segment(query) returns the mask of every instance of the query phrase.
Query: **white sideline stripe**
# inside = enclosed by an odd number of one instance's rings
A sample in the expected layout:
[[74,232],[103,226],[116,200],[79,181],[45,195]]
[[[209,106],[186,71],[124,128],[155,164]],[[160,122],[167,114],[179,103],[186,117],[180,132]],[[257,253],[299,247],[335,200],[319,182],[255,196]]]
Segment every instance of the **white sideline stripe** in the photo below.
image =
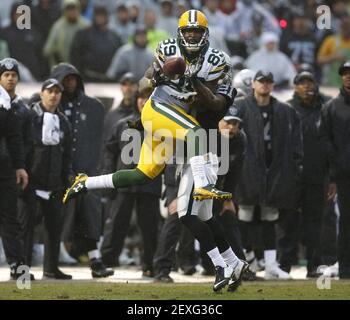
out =
[[194,125],[193,125],[184,118],[181,117],[174,112],[168,108],[163,106],[160,104],[156,102],[154,102],[157,107],[166,113],[167,113],[181,122],[186,125],[190,127],[191,129],[195,127]]

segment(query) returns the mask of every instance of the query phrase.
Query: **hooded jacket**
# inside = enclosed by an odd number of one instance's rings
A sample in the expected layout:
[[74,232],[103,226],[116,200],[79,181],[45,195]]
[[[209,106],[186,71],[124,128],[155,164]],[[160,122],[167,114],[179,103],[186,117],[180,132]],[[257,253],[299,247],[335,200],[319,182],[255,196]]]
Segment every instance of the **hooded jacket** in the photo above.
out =
[[84,85],[81,76],[75,67],[67,63],[60,63],[51,71],[51,77],[56,79],[62,83],[65,77],[69,75],[77,75],[78,83],[77,89],[74,95],[70,98],[64,91],[59,109],[66,115],[71,124],[72,132],[72,146],[73,168],[74,173],[84,172],[90,176],[98,174],[97,170],[102,144],[103,127],[104,117],[104,107],[100,101],[94,98],[87,96],[84,91]]
[[262,116],[258,105],[253,94],[244,98],[240,98],[235,101],[239,113],[239,117],[243,120],[242,126],[247,138],[246,152],[241,175],[237,188],[236,197],[239,204],[246,205],[260,205],[273,207],[281,209],[290,209],[295,208],[298,197],[298,192],[300,185],[300,177],[303,153],[302,140],[302,135],[300,121],[295,110],[288,105],[279,101],[272,97],[272,161],[269,168],[266,167],[265,159],[264,128]]

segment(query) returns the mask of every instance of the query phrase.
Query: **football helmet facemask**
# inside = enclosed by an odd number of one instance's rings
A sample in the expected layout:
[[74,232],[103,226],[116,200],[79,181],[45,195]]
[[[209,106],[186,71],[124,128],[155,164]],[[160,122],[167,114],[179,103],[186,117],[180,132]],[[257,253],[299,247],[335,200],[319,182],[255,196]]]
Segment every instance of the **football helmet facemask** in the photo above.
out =
[[[201,52],[204,47],[208,45],[209,32],[208,25],[208,21],[205,15],[201,11],[197,10],[189,10],[182,14],[179,20],[178,29],[178,40],[179,46],[185,50],[189,54],[193,54],[199,52]],[[195,37],[185,37],[185,30],[195,29],[200,30],[202,35],[199,39],[195,39]]]

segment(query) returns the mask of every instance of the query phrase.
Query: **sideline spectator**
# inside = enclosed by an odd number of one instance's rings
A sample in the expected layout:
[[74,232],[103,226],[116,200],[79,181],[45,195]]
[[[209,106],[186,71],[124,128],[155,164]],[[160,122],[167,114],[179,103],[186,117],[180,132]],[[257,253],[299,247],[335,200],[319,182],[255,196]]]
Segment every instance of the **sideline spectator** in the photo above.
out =
[[330,176],[331,182],[335,182],[336,190],[333,183],[327,192],[328,199],[332,199],[337,191],[338,197],[338,202],[340,213],[339,223],[338,244],[339,277],[342,279],[350,279],[350,203],[349,199],[350,189],[350,133],[349,129],[350,113],[350,60],[341,65],[338,71],[342,81],[342,85],[338,96],[330,100],[322,110],[321,130],[321,139],[326,143],[330,165]]
[[293,209],[296,205],[296,193],[299,186],[298,180],[302,157],[302,140],[300,122],[296,113],[289,105],[283,103],[271,96],[274,83],[273,74],[259,70],[256,74],[253,81],[253,94],[237,99],[235,103],[239,111],[239,117],[243,120],[242,127],[247,136],[247,143],[245,159],[240,180],[237,187],[236,199],[239,205],[239,211],[238,216],[242,223],[251,224],[256,220],[261,222],[263,235],[265,266],[265,279],[290,279],[289,274],[280,269],[277,263],[275,224],[279,215],[278,209]]
[[[51,77],[57,79],[64,87],[60,108],[68,118],[70,122],[72,130],[72,164],[74,174],[82,172],[93,174],[97,173],[99,157],[102,146],[103,123],[104,117],[104,107],[99,101],[86,95],[84,91],[84,85],[81,76],[74,66],[66,63],[60,63],[51,71]],[[113,270],[106,269],[101,260],[99,252],[97,248],[97,243],[100,239],[102,218],[101,217],[101,205],[99,195],[93,192],[89,192],[80,196],[70,204],[64,208],[66,217],[65,226],[63,232],[64,240],[73,240],[77,243],[81,242],[84,246],[84,251],[88,253],[92,277],[107,277],[114,274]]]
[[44,259],[43,278],[68,280],[73,278],[58,269],[58,262],[60,246],[60,238],[62,227],[62,205],[63,191],[69,183],[68,177],[72,175],[71,168],[71,134],[68,119],[57,109],[61,99],[63,87],[56,79],[48,79],[43,83],[41,93],[41,100],[32,106],[31,113],[31,126],[32,146],[27,168],[29,173],[30,181],[29,186],[23,195],[20,207],[22,217],[25,221],[23,225],[25,231],[24,238],[26,246],[26,264],[31,265],[33,246],[33,235],[36,222],[44,220]]
[[[17,216],[17,201],[18,189],[17,184],[20,184],[21,188],[26,189],[28,182],[28,175],[25,169],[25,152],[23,142],[25,112],[11,100],[16,98],[16,88],[19,78],[18,63],[13,59],[5,59],[0,61],[0,137],[1,141],[0,160],[0,207],[2,240],[7,261],[10,267],[10,277],[15,280],[22,276],[25,270],[21,272],[17,270],[25,261],[23,244],[21,240],[21,226]],[[34,276],[31,274],[29,279],[34,280]]]
[[302,226],[302,241],[306,248],[307,270],[307,277],[313,278],[318,276],[317,267],[323,264],[322,258],[321,241],[322,221],[326,206],[324,192],[328,164],[327,163],[327,155],[325,151],[325,145],[319,140],[319,128],[322,108],[330,98],[319,93],[315,77],[311,72],[303,71],[296,76],[294,80],[295,88],[293,98],[287,102],[296,110],[301,122],[303,137],[303,168],[302,181],[299,204],[299,210],[302,216],[295,210],[281,210],[281,215],[278,224],[282,229],[284,234],[279,240],[281,269],[289,273],[293,264],[297,250],[298,242],[299,227]]
[[[18,126],[21,133],[23,146],[25,165],[27,167],[30,161],[30,152],[32,143],[31,130],[31,116],[27,106],[21,97],[16,92],[20,77],[20,67],[17,61],[11,58],[7,58],[1,61],[3,76],[4,79],[1,79],[0,83],[8,93],[11,99],[11,108],[18,118],[19,122]],[[1,174],[0,172],[1,179],[7,179],[9,183],[14,175],[13,168],[11,164],[11,160],[4,144],[2,144],[1,149]],[[26,254],[27,248],[27,243],[24,243],[24,263],[29,266],[31,266],[30,260],[29,262]],[[21,227],[25,229],[25,226],[21,219],[19,211],[18,217],[20,218]],[[11,206],[13,201],[11,198],[10,200]],[[15,205],[14,210],[17,210]]]

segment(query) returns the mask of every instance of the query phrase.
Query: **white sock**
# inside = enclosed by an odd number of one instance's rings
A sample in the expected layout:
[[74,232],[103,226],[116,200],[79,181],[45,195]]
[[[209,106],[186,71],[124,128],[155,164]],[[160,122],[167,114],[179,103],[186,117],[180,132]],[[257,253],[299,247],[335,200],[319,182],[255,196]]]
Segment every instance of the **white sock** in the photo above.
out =
[[86,181],[85,180],[85,185],[88,190],[97,189],[101,189],[114,188],[113,182],[112,178],[113,174],[106,174],[108,175],[104,175],[92,177],[88,177]]
[[193,178],[194,178],[194,184],[195,188],[200,188],[205,186],[209,184],[206,176],[205,165],[205,160],[203,156],[195,156],[189,159],[189,161],[191,166]]
[[96,259],[100,259],[101,257],[99,250],[95,249],[96,250],[92,250],[88,252],[88,256],[90,260]]
[[215,248],[207,252],[208,255],[212,261],[215,267],[217,266],[226,267],[227,267],[227,265],[224,260],[219,251],[217,247],[215,247]]
[[234,269],[238,265],[239,259],[235,254],[232,249],[231,246],[230,248],[226,250],[227,251],[221,253],[221,255],[223,258],[226,264],[233,267]]
[[277,262],[277,251],[275,250],[266,250],[264,251],[265,267],[268,268],[276,264]]

